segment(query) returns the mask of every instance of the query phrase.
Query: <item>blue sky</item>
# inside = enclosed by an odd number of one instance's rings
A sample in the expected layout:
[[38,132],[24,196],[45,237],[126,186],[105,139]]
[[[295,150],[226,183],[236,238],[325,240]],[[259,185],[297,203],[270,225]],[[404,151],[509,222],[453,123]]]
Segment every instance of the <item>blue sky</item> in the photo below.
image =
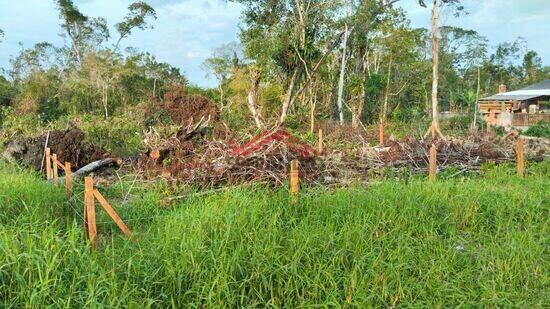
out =
[[[158,59],[178,67],[183,71],[192,83],[204,86],[211,86],[215,84],[214,80],[208,78],[201,67],[202,62],[209,56],[211,50],[223,44],[238,40],[239,23],[241,9],[239,5],[221,0],[150,0],[149,3],[157,10],[158,18],[154,23],[154,29],[136,33],[122,44],[126,46],[131,46],[143,51],[148,51],[156,55]],[[447,25],[453,25],[475,30],[489,38],[491,46],[503,41],[512,41],[519,36],[526,38],[530,48],[537,51],[546,65],[550,65],[550,0],[463,0],[470,15],[456,19],[449,14],[443,14],[442,22]],[[53,0],[0,0],[0,27],[6,34],[0,46],[0,67],[8,68],[10,58],[17,54],[20,49],[19,42],[23,43],[24,47],[30,47],[37,42],[46,41],[59,45],[63,44],[63,39],[59,36],[60,30],[58,17]],[[90,16],[104,16],[111,26],[122,19],[131,0],[75,0],[81,11]],[[430,27],[430,10],[419,7],[416,0],[401,0],[399,5],[406,10],[414,27]]]

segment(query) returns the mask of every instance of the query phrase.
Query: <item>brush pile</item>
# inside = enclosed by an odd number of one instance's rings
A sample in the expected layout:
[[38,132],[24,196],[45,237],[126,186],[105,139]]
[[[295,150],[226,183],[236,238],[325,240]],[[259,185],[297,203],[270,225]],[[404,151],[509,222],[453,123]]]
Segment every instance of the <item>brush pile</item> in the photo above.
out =
[[[248,182],[259,182],[277,186],[286,183],[290,162],[294,159],[299,159],[299,170],[301,179],[306,182],[314,182],[326,173],[324,162],[312,156],[305,157],[298,151],[277,140],[270,141],[255,151],[245,156],[237,156],[233,155],[234,150],[238,144],[230,134],[225,134],[226,138],[222,140],[207,140],[203,134],[199,134],[191,127],[180,130],[188,133],[172,137],[149,149],[142,157],[138,164],[140,169],[146,171],[149,176],[163,176],[177,183],[207,187],[216,187],[224,185]],[[149,141],[155,139],[149,137]]]
[[[259,182],[277,186],[287,184],[290,163],[294,158],[299,160],[300,181],[307,183],[346,183],[351,181],[368,179],[369,175],[388,167],[409,167],[412,172],[426,172],[428,164],[428,156],[431,142],[408,137],[400,141],[391,139],[383,146],[372,147],[367,142],[355,146],[356,151],[333,151],[321,156],[305,156],[299,151],[278,140],[270,140],[257,149],[245,155],[235,155],[235,149],[239,149],[236,139],[226,132],[226,139],[210,140],[194,129],[201,126],[194,125],[180,130],[180,134],[164,140],[143,155],[140,161],[141,169],[146,171],[151,177],[162,176],[176,183],[207,187],[215,187],[246,182]],[[485,136],[471,136],[464,139],[447,139],[434,141],[437,151],[438,168],[443,169],[450,166],[458,167],[462,170],[478,170],[484,162],[514,162],[516,137],[510,136],[505,138]],[[543,160],[548,154],[548,141],[538,142],[526,140],[526,152],[528,159]]]

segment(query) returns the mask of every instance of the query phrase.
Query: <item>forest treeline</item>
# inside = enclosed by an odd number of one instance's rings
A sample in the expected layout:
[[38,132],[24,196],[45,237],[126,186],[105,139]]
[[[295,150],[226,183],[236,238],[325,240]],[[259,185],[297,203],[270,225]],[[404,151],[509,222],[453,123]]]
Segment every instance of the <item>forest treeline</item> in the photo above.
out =
[[[184,88],[187,93],[202,94],[217,104],[225,121],[230,127],[253,126],[263,127],[281,123],[313,129],[316,121],[328,119],[350,123],[355,127],[385,118],[407,121],[430,115],[432,96],[433,34],[432,30],[412,27],[405,11],[396,5],[399,0],[294,0],[229,0],[242,4],[240,42],[230,42],[214,50],[204,64],[205,71],[217,80],[218,86],[212,90],[191,85],[178,67],[158,61],[152,54],[131,48],[121,48],[125,40],[134,33],[152,28],[157,17],[154,8],[142,1],[132,2],[124,19],[120,21],[108,21],[102,17],[87,16],[70,0],[55,0],[64,45],[58,46],[48,42],[39,42],[31,47],[22,47],[20,52],[12,58],[0,77],[0,120],[10,115],[30,117],[41,123],[47,123],[66,116],[87,114],[107,119],[123,115],[129,108],[153,102],[175,87]],[[513,89],[550,77],[550,67],[544,67],[537,52],[529,49],[525,40],[520,38],[491,47],[487,38],[473,30],[436,24],[439,52],[439,90],[436,94],[441,110],[472,111],[478,95],[495,93],[501,83]],[[434,0],[428,4],[419,0],[418,5],[433,9],[433,4],[445,14],[462,15],[467,13],[458,0]],[[0,37],[10,35],[0,30]]]

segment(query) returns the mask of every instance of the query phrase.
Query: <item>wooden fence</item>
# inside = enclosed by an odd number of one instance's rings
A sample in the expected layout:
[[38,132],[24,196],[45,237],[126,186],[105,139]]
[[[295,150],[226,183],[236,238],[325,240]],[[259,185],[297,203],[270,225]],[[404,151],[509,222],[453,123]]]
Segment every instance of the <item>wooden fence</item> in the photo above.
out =
[[[129,238],[132,236],[132,233],[117,213],[98,190],[94,188],[93,181],[93,177],[85,177],[84,197],[83,222],[90,240],[90,244],[94,247],[96,246],[97,233],[96,220],[95,201],[98,201],[103,208],[124,234]],[[45,148],[46,176],[47,180],[52,182],[55,187],[59,187],[59,169],[63,169],[65,176],[65,184],[66,194],[69,199],[72,195],[72,167],[70,162],[65,162],[63,165],[58,159],[57,154],[51,152],[50,148]]]

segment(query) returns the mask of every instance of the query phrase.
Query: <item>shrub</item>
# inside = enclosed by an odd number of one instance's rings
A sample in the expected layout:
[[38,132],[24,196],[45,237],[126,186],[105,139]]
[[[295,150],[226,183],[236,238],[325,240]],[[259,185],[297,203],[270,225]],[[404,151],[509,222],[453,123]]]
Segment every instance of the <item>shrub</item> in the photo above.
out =
[[550,121],[541,121],[536,124],[529,127],[524,133],[524,135],[536,137],[543,137],[550,138]]

